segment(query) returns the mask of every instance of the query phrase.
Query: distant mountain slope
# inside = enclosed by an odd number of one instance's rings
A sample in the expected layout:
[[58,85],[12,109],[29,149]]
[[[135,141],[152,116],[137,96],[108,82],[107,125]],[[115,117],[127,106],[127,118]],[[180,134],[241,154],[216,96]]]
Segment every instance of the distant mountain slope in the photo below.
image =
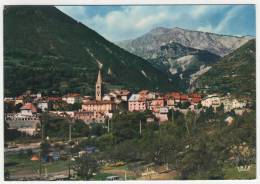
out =
[[196,31],[187,30],[177,27],[172,29],[161,27],[159,27],[152,30],[146,34],[135,39],[118,42],[117,44],[123,48],[137,55],[147,59],[153,59],[153,51],[157,51],[161,46],[171,42],[175,42],[180,44],[186,47],[197,48],[195,49],[206,50],[217,55],[222,56],[230,53],[245,43],[252,38],[250,37],[241,37],[222,35],[211,33]]
[[93,94],[94,86],[99,65],[102,65],[102,73],[106,82],[112,85],[118,85],[130,88],[140,89],[141,88],[165,90],[174,89],[178,89],[178,82],[169,82],[168,75],[153,67],[150,63],[143,59],[129,53],[115,45],[109,42],[95,32],[79,22],[77,22],[54,7],[50,6],[8,6],[4,8],[4,83],[5,95],[16,95],[28,89],[35,91],[41,90],[47,93],[54,91],[64,93],[71,91],[77,91],[83,94]]
[[199,70],[200,66],[205,65],[209,65],[215,63],[220,57],[207,51],[192,48],[183,46],[183,45],[173,42],[172,42],[165,45],[161,46],[159,50],[153,52],[153,58],[148,60],[151,63],[158,68],[163,70],[172,74],[190,71],[187,73],[191,73],[195,71]]
[[203,74],[206,68],[208,70],[210,66],[219,60],[221,56],[223,56],[231,52],[247,42],[252,37],[240,37],[221,35],[210,33],[187,30],[179,28],[167,29],[169,28],[158,27],[144,35],[132,40],[128,40],[116,43],[120,46],[130,52],[146,59],[157,68],[166,73],[174,75],[179,77],[185,89],[191,88],[190,86],[199,75]]
[[196,82],[194,88],[201,91],[212,92],[222,92],[226,93],[228,92],[237,96],[247,96],[254,99],[256,90],[256,59],[255,40],[250,40],[244,45],[239,48],[232,53],[224,57],[218,62],[209,70],[204,74],[198,78]]
[[220,56],[211,53],[205,50],[201,50],[183,46],[183,45],[173,42],[172,42],[165,45],[161,46],[159,50],[153,52],[153,59],[147,59],[150,63],[160,70],[172,75],[179,77],[181,81],[184,88],[188,90],[192,75],[205,68],[210,66],[219,60]]

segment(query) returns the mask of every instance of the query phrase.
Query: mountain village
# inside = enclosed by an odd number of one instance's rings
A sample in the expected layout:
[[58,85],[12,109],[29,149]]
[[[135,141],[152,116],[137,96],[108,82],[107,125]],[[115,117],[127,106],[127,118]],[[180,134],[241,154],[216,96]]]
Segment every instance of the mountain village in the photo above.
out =
[[[233,110],[236,114],[241,115],[246,111],[249,112],[252,102],[247,99],[239,99],[233,98],[228,94],[224,95],[218,94],[212,94],[204,95],[196,93],[185,94],[180,92],[174,92],[162,93],[146,90],[142,90],[137,93],[131,93],[131,91],[124,89],[118,89],[112,90],[107,94],[103,94],[103,89],[101,72],[99,69],[95,88],[96,90],[95,97],[89,96],[82,96],[78,93],[70,93],[61,97],[42,96],[41,93],[33,94],[28,91],[24,94],[17,97],[7,98],[3,99],[6,104],[20,105],[20,112],[14,113],[5,113],[5,119],[11,129],[15,129],[29,135],[34,135],[38,133],[38,129],[40,122],[40,117],[41,113],[46,112],[53,115],[68,118],[72,121],[78,119],[83,120],[86,124],[95,123],[107,123],[112,117],[114,112],[124,110],[132,112],[142,112],[148,110],[152,111],[154,117],[147,118],[147,123],[157,121],[161,124],[168,121],[168,112],[172,109],[181,112],[185,114],[189,111],[199,113],[207,108],[211,107],[215,110],[222,105],[224,112],[229,112]],[[82,104],[80,109],[72,110],[54,110],[65,104]],[[228,116],[226,120],[230,123],[233,117]]]

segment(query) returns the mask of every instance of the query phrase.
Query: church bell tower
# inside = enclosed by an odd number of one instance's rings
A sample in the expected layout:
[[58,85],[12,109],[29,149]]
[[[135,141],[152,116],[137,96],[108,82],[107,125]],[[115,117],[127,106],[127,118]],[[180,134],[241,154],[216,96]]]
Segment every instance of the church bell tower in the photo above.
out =
[[102,82],[101,71],[99,70],[97,79],[96,84],[96,101],[101,101],[102,99]]

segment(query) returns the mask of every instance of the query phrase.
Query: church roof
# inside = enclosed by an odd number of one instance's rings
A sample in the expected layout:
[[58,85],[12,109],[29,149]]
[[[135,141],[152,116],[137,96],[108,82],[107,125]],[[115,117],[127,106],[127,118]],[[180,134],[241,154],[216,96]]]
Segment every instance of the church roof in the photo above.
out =
[[99,69],[97,80],[97,83],[102,83],[102,79],[101,72]]

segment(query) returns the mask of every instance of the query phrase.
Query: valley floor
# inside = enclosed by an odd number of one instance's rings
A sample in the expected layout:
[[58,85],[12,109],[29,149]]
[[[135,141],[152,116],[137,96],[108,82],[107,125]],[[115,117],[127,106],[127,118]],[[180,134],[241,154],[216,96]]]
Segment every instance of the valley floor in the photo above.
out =
[[[170,170],[165,172],[159,173],[148,174],[144,176],[140,176],[140,175],[128,169],[127,165],[122,166],[112,167],[102,167],[99,173],[93,176],[90,180],[106,180],[106,177],[113,175],[118,176],[123,180],[174,180],[178,179],[178,171],[174,170]],[[27,156],[23,155],[5,155],[5,170],[8,170],[10,173],[10,180],[17,180],[30,179],[30,180],[39,178],[39,161],[31,161]],[[49,179],[54,176],[68,176],[68,161],[59,160],[54,162],[48,163],[43,164],[43,172],[42,176],[45,177],[47,174]],[[249,171],[238,172],[237,168],[229,165],[225,165],[223,169],[225,174],[224,179],[256,179],[256,164],[252,164]]]

